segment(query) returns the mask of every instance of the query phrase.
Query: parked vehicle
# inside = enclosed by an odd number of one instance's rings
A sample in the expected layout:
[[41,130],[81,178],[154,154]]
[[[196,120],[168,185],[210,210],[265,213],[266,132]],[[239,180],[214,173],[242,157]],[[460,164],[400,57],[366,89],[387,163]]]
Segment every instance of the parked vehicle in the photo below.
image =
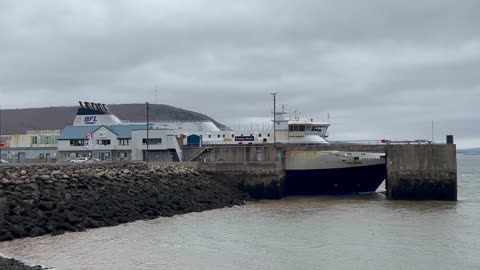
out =
[[88,161],[90,159],[87,157],[80,157],[70,160],[70,163],[84,163]]
[[102,161],[101,160],[97,158],[87,158],[89,159],[85,162],[90,163],[94,163]]
[[101,160],[96,158],[86,157],[79,157],[69,161],[71,163],[93,163],[100,162]]

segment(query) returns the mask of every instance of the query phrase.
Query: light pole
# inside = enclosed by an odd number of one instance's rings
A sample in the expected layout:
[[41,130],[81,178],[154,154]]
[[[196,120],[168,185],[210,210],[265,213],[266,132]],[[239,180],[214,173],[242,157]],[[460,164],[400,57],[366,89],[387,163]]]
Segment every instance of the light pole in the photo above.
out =
[[149,145],[149,104],[150,103],[146,102],[146,106],[147,112],[146,111],[147,125],[147,131],[146,148],[146,153],[145,157],[146,163],[148,163],[148,159]]
[[273,132],[274,130],[273,138],[274,136],[274,145],[276,142],[276,95],[279,93],[277,92],[273,92],[269,94],[273,95],[273,102],[274,108],[273,106],[274,110],[273,111],[274,116],[273,120],[274,128]]

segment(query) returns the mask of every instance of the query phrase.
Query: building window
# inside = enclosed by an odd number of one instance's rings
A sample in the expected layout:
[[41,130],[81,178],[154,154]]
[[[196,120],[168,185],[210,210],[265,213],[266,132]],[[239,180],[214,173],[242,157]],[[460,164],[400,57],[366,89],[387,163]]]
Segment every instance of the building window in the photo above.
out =
[[37,144],[38,144],[38,140],[37,136],[33,136],[32,135],[31,140],[32,145]]
[[97,144],[100,145],[105,145],[103,146],[109,145],[111,144],[111,140],[107,139],[103,139],[101,140],[97,140]]
[[74,140],[70,140],[70,146],[84,146],[88,144],[88,140],[84,139],[72,139]]
[[131,139],[119,139],[118,141],[118,145],[129,145],[129,140]]
[[[149,138],[148,140],[148,144],[151,145],[157,145],[162,144],[162,138]],[[142,144],[146,145],[147,143],[147,139],[145,138],[142,139]]]

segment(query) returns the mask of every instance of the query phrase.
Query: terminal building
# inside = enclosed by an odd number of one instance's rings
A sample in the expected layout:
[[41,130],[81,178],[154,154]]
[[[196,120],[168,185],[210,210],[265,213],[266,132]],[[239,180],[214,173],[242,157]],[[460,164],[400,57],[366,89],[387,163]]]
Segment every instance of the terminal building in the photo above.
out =
[[105,161],[116,161],[145,160],[161,162],[176,161],[181,161],[182,151],[180,147],[181,143],[181,139],[177,139],[174,129],[162,128],[164,129],[156,128],[154,130],[150,124],[147,130],[147,123],[124,123],[109,111],[108,107],[104,104],[84,102],[80,102],[80,107],[77,112],[73,126],[66,126],[58,138],[57,149],[57,160],[63,162],[71,160],[77,157],[90,157]]
[[147,132],[146,125],[128,124],[124,125],[76,126],[70,126],[66,127],[58,138],[57,151],[57,157],[60,162],[70,160],[79,157],[92,157],[104,161],[115,161],[146,160],[148,155],[148,161],[180,161],[181,153],[176,137],[171,130],[167,129],[157,130],[148,130],[148,137]]

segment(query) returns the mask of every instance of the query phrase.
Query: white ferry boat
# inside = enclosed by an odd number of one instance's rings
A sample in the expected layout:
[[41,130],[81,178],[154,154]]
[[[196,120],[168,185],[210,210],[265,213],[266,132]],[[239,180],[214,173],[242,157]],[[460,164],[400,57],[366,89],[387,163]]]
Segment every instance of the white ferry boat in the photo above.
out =
[[[329,194],[333,195],[374,193],[386,177],[385,153],[378,153],[347,151],[319,151],[303,150],[301,151],[289,151],[285,152],[286,190],[288,195],[308,195]],[[330,123],[314,121],[314,119],[301,119],[295,115],[289,118],[286,117],[287,113],[283,108],[280,112],[275,112],[274,122],[275,130],[251,131],[211,131],[201,134],[203,145],[234,144],[243,144],[276,143],[290,145],[294,144],[301,145],[330,145],[327,140]]]

